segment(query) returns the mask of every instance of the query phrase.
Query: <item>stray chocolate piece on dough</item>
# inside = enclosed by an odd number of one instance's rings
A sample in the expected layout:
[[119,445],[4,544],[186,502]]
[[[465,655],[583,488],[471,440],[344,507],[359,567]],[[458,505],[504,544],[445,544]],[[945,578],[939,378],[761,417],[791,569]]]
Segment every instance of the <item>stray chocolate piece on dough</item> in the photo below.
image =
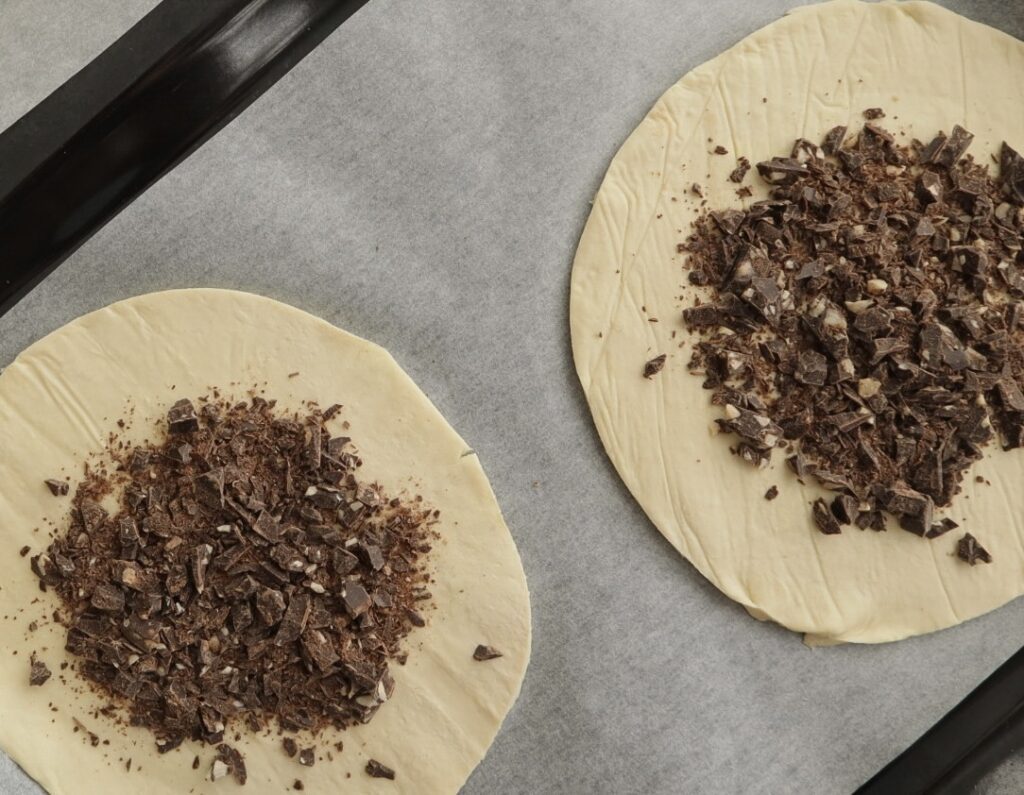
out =
[[662,370],[665,364],[667,358],[667,354],[661,354],[646,362],[643,369],[643,377],[649,379],[651,378]]
[[738,157],[738,165],[730,174],[728,178],[731,181],[735,183],[742,183],[746,175],[751,170],[751,165],[749,159],[744,156]]
[[819,498],[814,501],[812,510],[813,518],[818,528],[823,534],[830,535],[841,533],[841,526],[835,517],[824,499]]
[[973,566],[978,562],[989,563],[993,560],[990,554],[984,547],[983,548],[974,536],[969,533],[967,533],[958,541],[957,548],[957,554],[959,558]]
[[367,774],[375,778],[383,778],[391,780],[395,779],[396,775],[393,769],[384,765],[375,759],[370,759],[367,763],[365,769]]
[[723,155],[728,154],[728,150],[724,146],[720,145],[716,145],[713,151],[714,154],[719,155]]
[[183,398],[175,403],[167,413],[168,429],[170,433],[181,434],[189,433],[198,430],[199,424],[195,409],[191,401]]
[[44,481],[53,496],[66,496],[69,492],[69,482],[56,479],[48,479]]
[[[246,779],[245,759],[224,738],[263,730],[274,724],[284,732],[342,729],[370,721],[395,690],[389,667],[407,654],[402,643],[424,620],[419,603],[431,579],[423,561],[435,537],[439,513],[418,498],[393,497],[359,476],[360,459],[349,437],[330,437],[323,414],[310,404],[304,413],[276,411],[274,402],[255,396],[249,402],[208,401],[198,413],[187,399],[171,407],[166,436],[141,448],[108,447],[112,465],[91,469],[75,492],[69,519],[45,552],[28,558],[33,572],[62,602],[57,621],[66,627],[65,649],[77,659],[76,670],[125,722],[151,730],[161,754],[192,740],[218,747],[209,776]],[[294,740],[285,736],[282,747],[307,767],[316,761],[313,747],[299,751]],[[113,492],[121,496],[117,509],[109,514],[98,501]],[[32,679],[41,679],[45,667],[33,660]]]
[[779,489],[776,485],[772,485],[765,493],[764,498],[769,501],[773,500],[777,497],[779,493]]
[[503,656],[502,653],[493,647],[481,644],[476,647],[473,653],[473,659],[477,661],[486,661],[498,658]]
[[32,655],[30,663],[30,669],[29,684],[32,686],[41,686],[50,678],[52,674],[46,664],[41,661],[36,659],[35,655]]

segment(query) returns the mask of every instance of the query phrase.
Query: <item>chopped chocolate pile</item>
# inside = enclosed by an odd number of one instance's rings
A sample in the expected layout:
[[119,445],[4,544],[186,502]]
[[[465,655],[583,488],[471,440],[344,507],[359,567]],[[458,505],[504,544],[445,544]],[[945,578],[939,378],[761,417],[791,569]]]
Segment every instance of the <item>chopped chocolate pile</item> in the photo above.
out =
[[[771,185],[770,197],[743,210],[729,209],[703,213],[681,251],[688,253],[689,282],[707,288],[708,297],[683,311],[684,324],[701,337],[689,366],[726,412],[718,426],[737,437],[733,452],[755,465],[765,465],[779,447],[800,479],[811,477],[838,495],[829,503],[818,499],[811,510],[821,532],[836,535],[844,524],[883,530],[885,511],[913,534],[934,538],[956,525],[934,518],[935,507],[949,505],[968,469],[996,436],[1004,450],[1024,446],[1024,254],[1024,159],[1004,142],[997,177],[966,153],[974,136],[959,126],[925,144],[899,145],[889,132],[870,121],[852,138],[842,126],[827,133],[821,146],[800,138],[788,155],[756,164],[759,175]],[[868,109],[867,118],[881,118],[880,109]]]
[[[348,437],[330,437],[323,413],[312,407],[305,416],[275,412],[274,403],[255,396],[250,402],[200,401],[199,412],[188,399],[175,403],[167,417],[167,433],[157,446],[108,450],[119,466],[109,477],[95,468],[75,493],[70,526],[44,553],[30,558],[43,590],[53,589],[64,605],[57,615],[67,628],[66,649],[76,657],[75,670],[125,713],[132,724],[150,728],[162,753],[190,739],[220,746],[210,776],[231,775],[241,784],[247,775],[240,753],[222,742],[229,730],[246,727],[255,732],[273,723],[287,731],[339,728],[370,720],[394,690],[388,662],[400,657],[403,638],[424,620],[412,608],[428,596],[425,565],[438,515],[419,500],[393,498],[355,476],[361,461]],[[100,504],[104,496],[118,492],[120,502],[113,516]],[[299,761],[312,765],[312,750],[303,750]],[[284,749],[293,756],[297,745],[286,737]]]
[[973,566],[978,562],[990,563],[992,559],[990,553],[979,544],[976,538],[969,533],[967,533],[958,541],[957,552],[959,558]]
[[663,369],[667,358],[667,354],[662,354],[646,362],[643,372],[644,377],[649,379],[658,373]]

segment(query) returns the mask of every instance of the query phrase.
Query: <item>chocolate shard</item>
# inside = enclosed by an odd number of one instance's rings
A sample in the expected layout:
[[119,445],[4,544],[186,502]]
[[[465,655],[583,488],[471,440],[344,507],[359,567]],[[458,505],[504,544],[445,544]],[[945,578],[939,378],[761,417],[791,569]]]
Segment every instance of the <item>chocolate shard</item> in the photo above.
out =
[[294,738],[288,737],[284,737],[282,740],[282,746],[286,754],[290,757],[295,757],[298,751],[298,747]]
[[383,778],[391,780],[395,780],[396,774],[392,768],[386,766],[374,759],[370,759],[367,763],[365,769],[367,774],[375,778]]
[[503,656],[502,653],[493,647],[488,645],[480,644],[475,649],[473,653],[473,659],[476,661],[487,661],[499,658]]
[[938,522],[933,523],[931,527],[926,534],[927,538],[932,539],[936,538],[958,527],[958,523],[950,518],[946,517]]
[[311,767],[315,765],[315,753],[313,748],[304,748],[299,751],[298,758],[299,763],[304,766]]
[[306,626],[311,607],[311,602],[308,595],[300,593],[293,595],[290,599],[286,610],[281,619],[277,633],[274,639],[274,643],[279,646],[295,642],[301,635]]
[[960,559],[973,566],[978,562],[991,563],[992,557],[988,551],[980,544],[974,536],[969,533],[967,533],[958,541],[957,548],[957,554]]
[[835,156],[840,150],[848,130],[847,126],[837,126],[829,130],[822,143],[821,147],[825,154],[829,156]]
[[758,172],[765,181],[774,185],[789,185],[808,174],[808,167],[794,158],[783,158],[777,157],[766,161],[759,162],[756,167]]
[[228,771],[239,785],[244,785],[247,780],[247,772],[243,756],[238,750],[226,744],[220,744],[217,749],[217,760],[226,766]]
[[1009,196],[1019,202],[1024,203],[1024,158],[1004,141],[1000,153],[1000,180],[1004,190]]
[[814,350],[807,350],[800,353],[796,370],[794,376],[796,380],[804,384],[818,386],[824,385],[828,374],[828,367],[826,357]]
[[253,531],[262,538],[274,544],[281,542],[281,531],[279,523],[268,511],[264,510],[259,513],[255,521],[251,525]]
[[39,660],[33,655],[30,661],[30,667],[29,682],[30,686],[42,686],[53,675],[45,663]]
[[667,354],[661,354],[647,361],[643,369],[643,377],[647,379],[651,378],[662,370],[667,358]]
[[256,610],[261,619],[268,627],[276,625],[281,620],[285,613],[286,605],[284,594],[280,591],[272,588],[261,587],[257,593]]
[[359,617],[368,610],[371,604],[371,600],[367,592],[363,586],[355,582],[347,582],[344,586],[341,595],[346,611],[354,618]]
[[191,433],[198,430],[199,426],[198,417],[191,401],[183,398],[175,403],[169,410],[167,414],[168,429],[170,433],[177,434]]
[[211,470],[196,477],[194,483],[196,499],[205,506],[212,509],[219,509],[224,507],[224,496],[225,472],[223,467]]
[[44,481],[53,496],[66,496],[69,492],[69,484],[65,481],[54,479],[48,479]]
[[817,498],[812,505],[812,514],[814,521],[818,528],[823,534],[830,535],[841,533],[841,527],[825,500],[821,498]]
[[931,529],[934,503],[931,497],[909,488],[901,487],[893,487],[886,493],[884,508],[898,517],[901,527],[917,535],[923,536]]
[[124,592],[114,584],[107,582],[101,582],[96,585],[91,596],[90,603],[95,609],[107,612],[119,613],[123,611],[125,607],[125,599]]

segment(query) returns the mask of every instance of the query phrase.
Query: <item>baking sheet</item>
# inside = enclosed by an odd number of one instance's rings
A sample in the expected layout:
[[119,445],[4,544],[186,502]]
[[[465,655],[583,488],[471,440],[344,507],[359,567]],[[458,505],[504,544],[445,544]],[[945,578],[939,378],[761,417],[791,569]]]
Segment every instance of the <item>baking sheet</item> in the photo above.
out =
[[[386,346],[479,454],[520,548],[534,600],[534,654],[523,692],[490,753],[464,788],[466,793],[652,792],[849,792],[904,748],[1024,643],[1024,600],[950,631],[878,647],[805,648],[794,634],[754,621],[711,587],[656,532],[622,486],[600,447],[572,367],[567,326],[568,282],[572,256],[593,195],[612,155],[659,95],[681,75],[798,3],[781,0],[662,0],[484,3],[474,0],[374,0],[233,123],[125,211],[0,321],[0,365],[44,334],[83,313],[130,295],[172,287],[215,286],[252,290],[295,305]],[[951,0],[942,4],[1024,38],[1024,19],[1000,0]],[[1024,790],[1024,766],[1011,760],[982,787],[988,793]],[[38,791],[0,754],[0,792],[20,794]],[[123,4],[66,6],[72,21],[115,16]],[[1,68],[0,119],[10,118],[3,104],[28,77]],[[33,13],[33,3],[0,0],[0,19]],[[38,55],[50,51],[43,37],[16,45]]]

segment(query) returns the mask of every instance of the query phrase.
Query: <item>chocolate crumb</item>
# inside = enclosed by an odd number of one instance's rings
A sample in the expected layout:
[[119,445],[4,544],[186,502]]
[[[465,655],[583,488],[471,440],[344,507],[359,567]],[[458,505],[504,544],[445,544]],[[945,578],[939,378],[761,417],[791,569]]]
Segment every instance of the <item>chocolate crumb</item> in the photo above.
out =
[[315,753],[313,748],[304,748],[299,751],[298,758],[299,763],[305,766],[310,767],[314,766],[315,762]]
[[975,537],[969,533],[967,533],[958,541],[957,548],[957,554],[959,558],[973,566],[978,562],[989,563],[993,560],[990,553],[982,547]]
[[643,377],[649,379],[651,378],[662,370],[665,364],[667,358],[667,354],[661,354],[646,362],[646,363],[643,369]]
[[374,759],[370,759],[367,763],[365,769],[367,774],[375,778],[385,778],[390,780],[394,780],[396,776],[395,771]]
[[69,482],[56,479],[48,479],[44,481],[53,496],[66,496],[69,492]]
[[503,656],[502,653],[493,647],[481,644],[476,647],[473,653],[473,659],[477,661],[486,661],[498,658]]
[[201,762],[200,758],[197,754],[193,760],[192,765],[192,769],[198,769],[200,766]]
[[723,155],[728,154],[728,150],[724,146],[720,145],[716,145],[714,148],[713,153],[717,155]]
[[777,497],[779,493],[779,489],[776,485],[772,485],[765,493],[764,498],[769,501],[773,500]]
[[300,779],[296,779],[293,783],[293,790],[300,791],[304,790],[304,784]]
[[282,742],[283,748],[286,754],[290,757],[295,757],[298,752],[298,747],[296,741],[290,737],[283,737]]
[[729,181],[739,184],[742,183],[747,173],[750,171],[751,167],[750,161],[745,157],[742,156],[738,158],[738,165],[728,176]]
[[19,550],[19,555],[24,558],[31,550],[30,546],[26,545]]

